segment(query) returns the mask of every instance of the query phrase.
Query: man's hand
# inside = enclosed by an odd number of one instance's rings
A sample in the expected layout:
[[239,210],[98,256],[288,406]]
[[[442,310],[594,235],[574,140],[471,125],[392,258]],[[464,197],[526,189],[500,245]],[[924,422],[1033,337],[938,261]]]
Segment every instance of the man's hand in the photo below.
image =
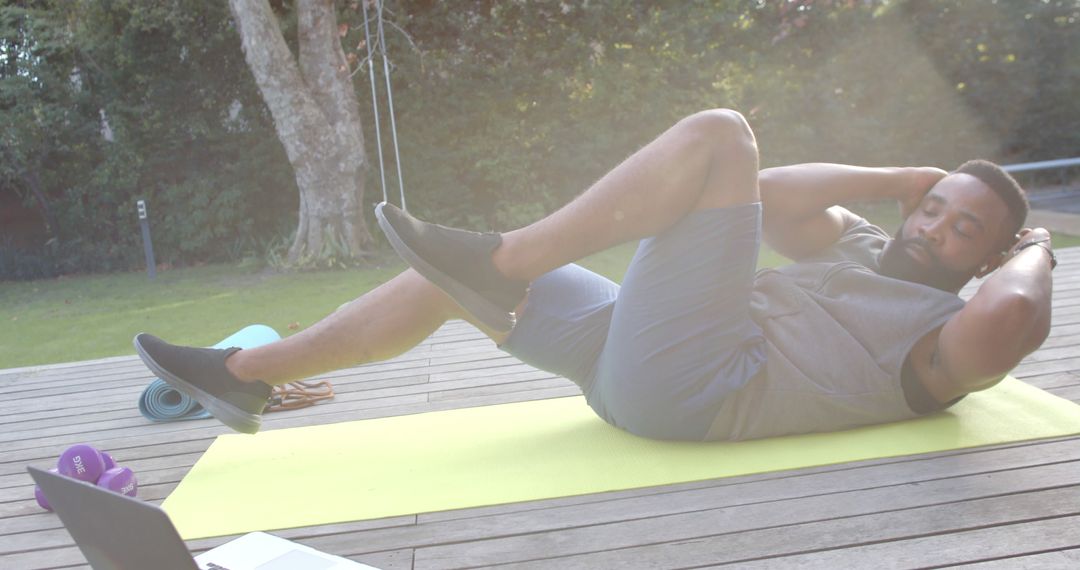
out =
[[935,185],[949,173],[941,169],[932,167],[909,168],[910,183],[901,187],[904,194],[897,197],[900,204],[902,218],[906,219],[911,214],[916,211],[923,198],[931,189]]
[[1041,228],[1025,228],[1016,234],[1016,240],[1009,252],[1010,259],[1018,253],[1019,248],[1031,242],[1039,242],[1044,243],[1047,247],[1051,247],[1051,235],[1047,229]]
[[[1016,257],[1020,251],[1029,247],[1044,247],[1053,259],[1053,251],[1050,232],[1044,228],[1025,228],[1016,234],[1016,241],[1009,250],[1002,265],[1006,264],[1010,260]],[[1036,246],[1028,245],[1034,243],[1041,244]]]

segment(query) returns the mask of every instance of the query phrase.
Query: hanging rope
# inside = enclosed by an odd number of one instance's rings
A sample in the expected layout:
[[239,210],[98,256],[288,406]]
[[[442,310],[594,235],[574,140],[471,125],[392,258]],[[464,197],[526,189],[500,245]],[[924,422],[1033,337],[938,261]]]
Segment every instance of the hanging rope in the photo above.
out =
[[[383,0],[374,0],[376,18],[377,50],[382,58],[384,76],[385,80],[389,115],[395,162],[402,209],[407,210],[406,206],[402,172],[390,78],[390,69],[387,55],[383,21]],[[368,54],[368,68],[372,94],[372,102],[375,125],[376,141],[378,149],[379,166],[384,202],[388,201],[388,194],[385,176],[385,168],[383,155],[378,101],[375,76],[374,59],[370,31],[368,11],[368,2],[363,2],[365,42]]]
[[364,1],[364,24],[365,44],[367,48],[367,58],[370,83],[372,95],[372,102],[378,157],[383,202],[387,202],[388,198],[381,139],[380,119],[378,110],[376,84],[373,68],[373,62],[374,62],[369,30],[369,20],[368,16],[367,3]]

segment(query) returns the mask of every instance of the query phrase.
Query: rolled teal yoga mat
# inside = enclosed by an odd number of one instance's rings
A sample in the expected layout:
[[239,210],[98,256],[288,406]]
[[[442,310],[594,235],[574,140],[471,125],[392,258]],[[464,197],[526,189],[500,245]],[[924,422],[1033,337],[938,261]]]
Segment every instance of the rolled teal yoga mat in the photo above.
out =
[[743,442],[683,443],[645,440],[612,427],[596,417],[580,396],[263,432],[256,435],[220,435],[162,505],[185,539],[342,522],[611,491],[1061,436],[1080,433],[1080,406],[1008,377],[995,388],[971,395],[946,412],[909,421],[831,433],[801,435]]
[[[209,418],[210,414],[192,398],[173,388],[159,378],[155,378],[140,395],[138,406],[140,413],[150,421],[161,422]],[[211,348],[222,348],[237,347],[246,349],[264,345],[279,340],[280,336],[275,330],[266,325],[256,324],[244,328],[216,344]]]

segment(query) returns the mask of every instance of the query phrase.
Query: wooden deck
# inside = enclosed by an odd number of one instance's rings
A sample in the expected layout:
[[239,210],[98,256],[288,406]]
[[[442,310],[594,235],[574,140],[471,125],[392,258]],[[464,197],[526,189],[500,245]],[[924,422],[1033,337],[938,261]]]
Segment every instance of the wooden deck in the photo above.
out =
[[[506,565],[523,568],[695,568],[733,564],[740,568],[823,567],[930,567],[968,564],[978,568],[1080,568],[1080,436],[1062,439],[872,461],[637,490],[281,531],[280,535],[384,569],[441,569]],[[25,465],[50,466],[66,445],[92,441],[138,473],[141,498],[157,503],[167,496],[217,435],[228,432],[215,419],[155,425],[142,419],[134,404],[151,375],[134,356],[0,371],[0,568],[23,569],[85,567],[85,561],[56,517],[37,508]],[[579,392],[569,381],[532,369],[503,354],[466,324],[450,323],[417,349],[395,360],[330,374],[339,395],[310,409],[267,415],[264,430],[572,395]],[[1074,401],[1080,401],[1080,247],[1058,252],[1061,262],[1055,274],[1054,329],[1049,340],[1013,373],[1018,378]],[[189,542],[196,553],[226,541],[228,537]]]

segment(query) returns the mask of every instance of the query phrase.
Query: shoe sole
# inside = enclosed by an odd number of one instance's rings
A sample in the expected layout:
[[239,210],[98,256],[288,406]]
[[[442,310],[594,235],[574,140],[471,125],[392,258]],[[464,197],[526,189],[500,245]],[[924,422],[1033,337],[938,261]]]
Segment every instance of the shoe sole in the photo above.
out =
[[377,222],[393,248],[411,267],[445,292],[462,308],[473,315],[486,326],[500,333],[510,332],[516,322],[512,315],[486,299],[469,287],[429,264],[411,249],[398,235],[382,211],[385,201],[376,206],[375,211]]
[[170,373],[159,365],[144,349],[136,336],[133,343],[139,356],[151,371],[171,386],[181,392],[194,399],[212,415],[227,426],[241,433],[253,434],[259,431],[261,424],[261,415],[249,413],[234,405],[212,395]]

